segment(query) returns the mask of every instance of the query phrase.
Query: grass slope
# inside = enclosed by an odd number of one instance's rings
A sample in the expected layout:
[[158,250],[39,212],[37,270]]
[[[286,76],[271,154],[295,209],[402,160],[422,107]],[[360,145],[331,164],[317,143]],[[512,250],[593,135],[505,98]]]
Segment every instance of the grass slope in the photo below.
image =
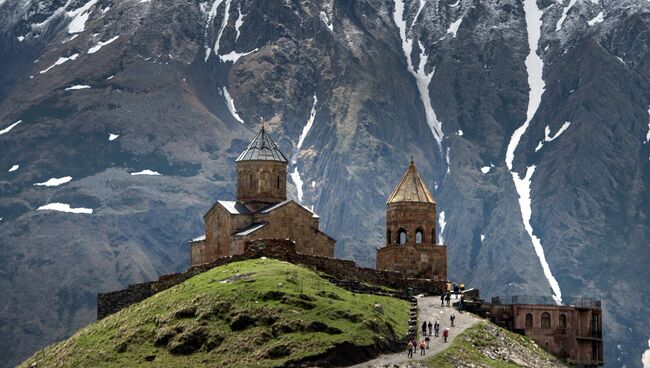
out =
[[427,367],[444,368],[466,367],[487,368],[512,368],[525,366],[529,367],[544,368],[568,367],[547,352],[542,349],[527,337],[516,334],[501,328],[485,320],[467,329],[456,338],[448,349],[425,361]]
[[[407,330],[408,302],[391,298],[353,293],[335,286],[308,269],[284,262],[264,258],[228,264],[196,276],[183,283],[84,328],[67,340],[45,348],[23,363],[21,367],[28,367],[36,362],[38,367],[169,367],[192,366],[229,367],[271,367],[295,364],[307,360],[327,362],[327,352],[336,346],[340,349],[333,355],[345,360],[345,349],[351,351],[356,346],[388,346]],[[381,303],[384,314],[375,312],[374,303]]]

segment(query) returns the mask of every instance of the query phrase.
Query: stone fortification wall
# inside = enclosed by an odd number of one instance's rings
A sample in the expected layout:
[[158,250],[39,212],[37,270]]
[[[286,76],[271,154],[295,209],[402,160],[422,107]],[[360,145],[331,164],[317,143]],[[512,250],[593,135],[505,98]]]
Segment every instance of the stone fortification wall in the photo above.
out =
[[306,255],[297,253],[295,249],[295,243],[291,241],[270,239],[252,241],[247,243],[243,254],[220,258],[211,263],[193,267],[184,272],[162,276],[156,281],[132,285],[125,289],[112,292],[98,294],[97,301],[97,318],[101,319],[120,310],[145,299],[156,293],[174,286],[196,275],[216,267],[233,262],[262,257],[272,258],[302,265],[314,270],[328,274],[332,282],[356,292],[387,293],[379,288],[370,285],[385,286],[399,291],[394,296],[404,298],[409,298],[411,294],[434,294],[446,289],[446,282],[408,278],[398,272],[380,271],[368,268],[357,267],[356,262],[332,258]]

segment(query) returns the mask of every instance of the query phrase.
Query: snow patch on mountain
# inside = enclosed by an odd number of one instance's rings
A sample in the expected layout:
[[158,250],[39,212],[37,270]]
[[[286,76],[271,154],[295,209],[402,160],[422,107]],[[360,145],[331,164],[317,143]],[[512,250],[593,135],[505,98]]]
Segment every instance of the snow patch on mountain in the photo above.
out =
[[297,198],[299,203],[302,203],[303,195],[303,180],[302,180],[299,172],[297,166],[294,166],[294,171],[290,173],[292,180],[296,186],[297,192]]
[[597,16],[588,21],[588,25],[591,26],[593,26],[604,21],[604,14],[601,10],[601,12],[599,12]]
[[311,129],[313,125],[315,119],[316,113],[316,108],[317,102],[318,100],[316,95],[314,95],[313,98],[313,102],[312,107],[310,112],[310,116],[306,124],[303,128],[302,132],[299,138],[297,145],[297,150],[300,150],[302,146],[307,135]]
[[463,16],[461,16],[458,20],[450,24],[450,25],[447,31],[448,34],[451,34],[452,38],[455,38],[458,30],[463,20]]
[[446,224],[445,212],[441,211],[438,217],[438,221],[440,229],[439,240],[440,244],[444,244],[444,235],[443,235],[447,222]]
[[12,130],[15,127],[21,123],[22,123],[22,120],[18,120],[18,121],[5,128],[1,130],[0,131],[0,135],[5,134]]
[[250,54],[258,51],[260,49],[256,48],[248,52],[239,53],[235,51],[234,50],[227,54],[221,55],[219,55],[220,60],[224,61],[225,62],[230,60],[233,64],[237,62],[240,58]]
[[240,36],[240,28],[243,24],[244,23],[243,19],[244,15],[241,11],[241,4],[239,4],[237,9],[238,11],[238,17],[235,22],[235,29],[236,33],[235,42],[237,42],[237,41]]
[[20,165],[16,164],[15,164],[7,171],[9,172],[13,172],[19,169]]
[[119,135],[117,134],[109,133],[109,141],[113,141],[119,137]]
[[566,19],[568,13],[575,4],[576,4],[577,0],[571,0],[568,5],[564,8],[563,12],[556,25],[556,31],[562,30],[561,29],[563,24]]
[[524,7],[529,47],[529,54],[526,58],[525,63],[528,76],[529,90],[529,101],[527,111],[527,118],[523,125],[515,130],[507,147],[505,160],[507,166],[511,173],[519,199],[519,204],[524,227],[530,238],[540,262],[545,276],[550,284],[556,303],[561,304],[561,291],[558,283],[552,273],[546,260],[544,251],[540,239],[534,235],[534,231],[530,222],[532,216],[531,199],[531,181],[536,166],[527,167],[525,177],[521,178],[517,172],[512,169],[515,156],[515,151],[521,139],[538,109],[545,89],[545,83],[543,79],[543,62],[537,53],[542,26],[542,19],[543,11],[538,8],[535,0],[524,0]]
[[424,106],[426,119],[432,133],[440,148],[443,140],[442,124],[437,118],[430,99],[429,90],[429,85],[435,72],[435,67],[428,73],[425,72],[425,67],[428,61],[428,57],[422,44],[418,41],[418,46],[420,51],[418,68],[416,70],[413,64],[412,56],[413,46],[413,38],[407,34],[407,25],[404,16],[404,9],[405,5],[404,0],[394,0],[395,8],[393,15],[394,21],[398,28],[400,37],[402,41],[402,49],[406,59],[407,69],[415,78],[420,97]]
[[65,91],[75,90],[88,89],[92,88],[91,86],[87,85],[74,85],[67,88],[65,88]]
[[483,242],[485,238],[485,235],[484,234],[480,234],[480,238],[481,242]]
[[544,144],[552,141],[558,138],[562,133],[568,129],[571,123],[572,122],[566,121],[555,134],[556,135],[551,136],[550,133],[550,127],[547,125],[545,128],[545,136],[543,140],[539,142],[536,148],[535,147],[535,152],[539,151],[543,146]]
[[445,159],[447,167],[446,170],[445,177],[449,175],[450,173],[450,147],[448,147],[446,148]]
[[130,175],[135,176],[144,176],[142,175],[149,176],[159,176],[161,175],[159,172],[147,169],[146,169],[139,172],[135,172],[130,174]]
[[59,57],[59,59],[53,64],[47,68],[38,73],[43,74],[47,72],[53,68],[59,65],[61,65],[71,60],[76,60],[79,56],[78,52],[68,57]]
[[81,7],[75,10],[66,13],[67,16],[73,18],[68,27],[68,33],[72,34],[84,32],[85,25],[92,11],[90,10],[97,2],[97,0],[91,0]]
[[223,96],[224,96],[227,107],[232,116],[238,121],[243,124],[244,122],[242,118],[238,115],[234,104],[234,100],[231,97],[226,87],[224,86],[222,90],[223,90]]
[[463,130],[458,129],[460,130],[457,131],[457,135],[459,136],[463,136],[464,134]]
[[204,30],[204,43],[205,55],[204,62],[207,62],[212,52],[212,48],[208,44],[208,32],[213,20],[216,15],[217,9],[220,2],[219,0],[215,0],[211,6],[210,10],[206,10],[206,3],[201,3],[200,6],[201,11],[207,16],[205,25]]
[[80,214],[92,214],[94,209],[79,207],[81,208],[72,208],[69,204],[63,203],[51,203],[43,206],[40,206],[37,210],[41,211],[46,210],[62,212]]
[[73,178],[69,176],[64,176],[66,177],[56,178],[52,178],[44,182],[33,184],[36,186],[43,186],[52,187],[61,185],[70,182]]
[[[221,55],[219,53],[220,41],[223,34],[223,32],[228,23],[231,3],[232,0],[225,0],[225,8],[221,24],[217,36],[214,46],[214,52],[217,56]],[[215,2],[219,3],[223,0],[218,0]],[[220,4],[217,4],[217,8],[218,6]]]
[[642,360],[643,368],[650,368],[650,338],[648,341],[648,345],[649,349],[646,350],[642,355],[641,362]]
[[[304,183],[300,175],[297,164],[297,158],[305,139],[312,127],[315,119],[316,113],[316,108],[318,100],[316,95],[314,94],[313,98],[313,102],[308,120],[303,129],[297,143],[296,148],[293,152],[291,162],[294,167],[294,171],[289,175],[296,186],[298,199],[297,201],[301,203],[303,199],[303,185]],[[312,188],[316,183],[312,181]]]
[[331,32],[334,32],[334,28],[333,24],[329,19],[327,15],[324,11],[321,11],[319,17],[320,19],[326,26]]
[[480,168],[481,172],[484,174],[486,174],[490,172],[492,168],[493,167],[488,166],[484,166]]
[[97,45],[90,48],[87,53],[89,54],[93,54],[100,50],[103,47],[113,42],[119,38],[119,35],[103,42],[100,41]]
[[646,135],[646,139],[645,141],[646,143],[650,142],[650,107],[649,105],[648,112],[648,116],[649,114],[648,121],[648,131]]

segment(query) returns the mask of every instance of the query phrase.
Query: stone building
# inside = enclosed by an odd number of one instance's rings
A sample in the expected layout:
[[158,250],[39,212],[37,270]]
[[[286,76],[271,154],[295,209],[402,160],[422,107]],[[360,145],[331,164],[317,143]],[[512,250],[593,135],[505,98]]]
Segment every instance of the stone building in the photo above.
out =
[[491,304],[485,303],[482,307],[488,314],[493,322],[513,331],[521,333],[533,339],[539,346],[577,366],[603,366],[602,313],[600,301],[590,299],[576,298],[568,305],[558,305],[547,303],[543,303],[531,297],[512,296],[505,299],[499,298],[493,298]]
[[204,216],[205,228],[205,235],[190,242],[192,266],[211,262],[221,257],[244,253],[245,241],[260,239],[290,239],[296,242],[296,251],[302,254],[333,257],[335,240],[319,230],[319,218],[316,214],[292,200],[287,200],[286,189],[287,159],[263,128],[236,160],[237,182],[237,201],[217,201]]
[[436,227],[436,202],[424,183],[412,160],[407,170],[387,201],[386,245],[377,250],[376,265],[378,270],[398,271],[408,277],[432,279],[438,281],[447,281],[447,263],[446,246],[437,244]]

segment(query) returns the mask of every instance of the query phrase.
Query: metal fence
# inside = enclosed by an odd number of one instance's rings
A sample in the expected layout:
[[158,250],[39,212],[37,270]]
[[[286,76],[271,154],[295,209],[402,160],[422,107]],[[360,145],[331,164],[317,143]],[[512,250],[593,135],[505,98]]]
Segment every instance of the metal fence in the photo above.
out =
[[[513,295],[509,296],[498,296],[492,297],[491,303],[494,304],[508,305],[515,304],[523,304],[528,305],[532,304],[545,305],[558,305],[556,301],[552,296],[517,295]],[[601,301],[594,298],[580,297],[564,297],[562,305],[580,308],[601,308]]]

